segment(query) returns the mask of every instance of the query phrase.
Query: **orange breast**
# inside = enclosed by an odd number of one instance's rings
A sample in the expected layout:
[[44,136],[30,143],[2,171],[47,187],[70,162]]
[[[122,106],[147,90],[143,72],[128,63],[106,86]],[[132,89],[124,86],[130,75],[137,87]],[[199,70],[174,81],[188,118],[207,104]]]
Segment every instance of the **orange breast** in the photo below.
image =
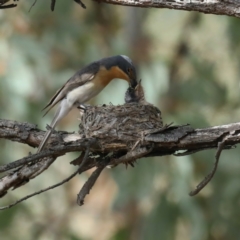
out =
[[108,70],[104,67],[101,67],[98,73],[94,79],[92,80],[94,81],[96,85],[102,85],[100,86],[104,87],[112,80],[116,78],[119,78],[124,80],[129,81],[129,77],[118,67],[112,67],[112,68]]

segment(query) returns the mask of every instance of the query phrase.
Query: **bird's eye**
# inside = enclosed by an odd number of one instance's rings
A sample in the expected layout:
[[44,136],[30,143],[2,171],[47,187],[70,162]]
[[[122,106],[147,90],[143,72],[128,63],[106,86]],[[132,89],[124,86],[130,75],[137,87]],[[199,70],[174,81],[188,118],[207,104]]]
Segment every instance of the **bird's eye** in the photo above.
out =
[[131,72],[131,68],[128,68],[127,71],[129,75]]

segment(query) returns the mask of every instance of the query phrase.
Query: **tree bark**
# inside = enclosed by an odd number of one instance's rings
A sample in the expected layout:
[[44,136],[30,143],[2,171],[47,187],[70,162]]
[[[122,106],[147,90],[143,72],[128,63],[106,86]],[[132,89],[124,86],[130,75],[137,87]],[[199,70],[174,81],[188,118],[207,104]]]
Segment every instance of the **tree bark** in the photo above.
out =
[[209,14],[223,15],[234,16],[239,18],[240,16],[240,1],[238,0],[157,0],[159,1],[153,0],[92,0],[101,3],[105,3],[118,5],[127,6],[147,8],[166,8],[171,9],[191,11],[195,11],[204,13]]
[[[54,132],[49,141],[46,149],[39,153],[30,155],[11,163],[0,166],[0,173],[9,171],[6,176],[0,178],[0,197],[4,196],[10,188],[14,189],[24,184],[44,171],[60,156],[70,152],[84,152],[88,149],[91,154],[87,156],[87,160],[80,172],[96,167],[102,162],[115,166],[121,163],[133,165],[136,160],[143,157],[161,156],[174,154],[176,156],[181,156],[212,148],[218,148],[219,143],[221,143],[221,149],[228,149],[240,142],[240,123],[235,123],[201,129],[195,129],[189,125],[177,126],[163,125],[161,113],[157,108],[149,104],[141,104],[132,103],[118,106],[88,106],[85,113],[81,113],[81,121],[78,133]],[[44,131],[39,130],[36,125],[7,120],[0,120],[0,138],[23,143],[36,148],[40,143],[44,135]],[[74,165],[80,165],[83,159],[82,154],[70,163]]]
[[[137,7],[146,8],[164,8],[180,10],[201,12],[207,14],[223,15],[232,16],[239,18],[240,16],[240,0],[93,0],[94,2],[111,4],[125,6]],[[18,4],[5,4],[11,0],[0,0],[0,9],[4,9],[16,7]],[[74,2],[78,3],[82,8],[86,8],[85,4],[80,0],[74,0]],[[51,5],[50,7],[53,12],[56,3],[56,0],[51,0]],[[37,2],[35,0],[32,6]],[[13,0],[14,2],[19,0]]]

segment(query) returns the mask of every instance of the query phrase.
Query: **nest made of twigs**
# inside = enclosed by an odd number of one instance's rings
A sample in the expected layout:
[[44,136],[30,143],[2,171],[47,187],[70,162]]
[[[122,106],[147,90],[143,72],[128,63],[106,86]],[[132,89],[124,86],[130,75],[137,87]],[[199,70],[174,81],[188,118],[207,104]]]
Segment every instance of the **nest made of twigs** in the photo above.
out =
[[160,129],[163,125],[161,114],[160,110],[151,104],[127,103],[127,104],[115,106],[114,105],[88,106],[84,112],[81,117],[80,130],[79,134],[84,134],[88,138],[104,138],[110,142],[134,142],[141,137],[144,132],[155,129]]

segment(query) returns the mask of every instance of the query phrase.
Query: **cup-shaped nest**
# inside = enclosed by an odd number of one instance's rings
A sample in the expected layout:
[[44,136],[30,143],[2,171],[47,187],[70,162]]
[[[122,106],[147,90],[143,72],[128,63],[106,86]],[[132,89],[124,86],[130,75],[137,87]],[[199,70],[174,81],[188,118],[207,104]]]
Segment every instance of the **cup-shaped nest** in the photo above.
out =
[[105,138],[105,143],[117,142],[119,143],[124,142],[125,144],[129,142],[134,142],[142,138],[143,134],[149,131],[162,128],[163,124],[160,110],[154,106],[150,104],[143,105],[136,103],[129,103],[122,105],[116,106],[112,105],[92,106],[88,106],[84,112],[81,116],[80,130],[79,133],[84,135],[88,138],[96,138],[100,139]]

